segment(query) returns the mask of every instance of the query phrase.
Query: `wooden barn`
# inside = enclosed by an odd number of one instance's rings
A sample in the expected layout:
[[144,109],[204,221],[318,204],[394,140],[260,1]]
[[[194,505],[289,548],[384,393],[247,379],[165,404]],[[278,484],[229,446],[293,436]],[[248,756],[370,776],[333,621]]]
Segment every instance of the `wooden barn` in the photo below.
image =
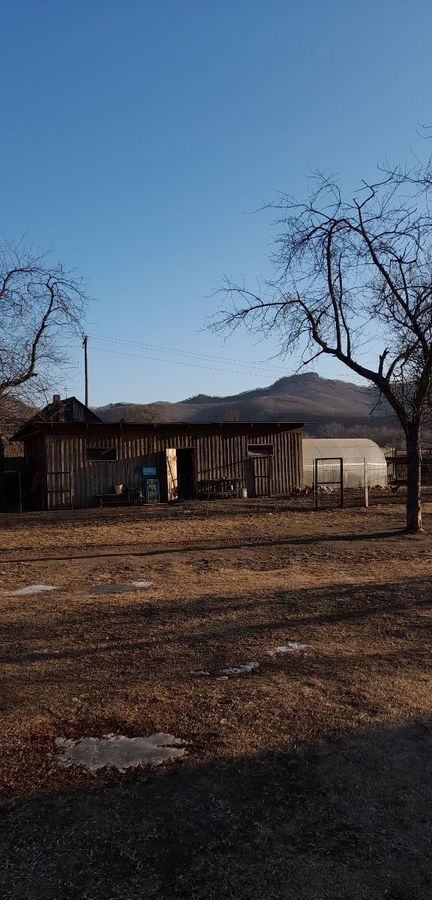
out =
[[105,423],[89,418],[78,421],[46,421],[41,417],[36,417],[24,425],[13,438],[24,443],[26,483],[23,493],[23,508],[34,509],[74,508],[108,504],[137,503],[152,499],[164,502],[203,497],[253,496],[287,496],[302,487],[302,441],[303,425],[299,423],[243,423],[155,424]]

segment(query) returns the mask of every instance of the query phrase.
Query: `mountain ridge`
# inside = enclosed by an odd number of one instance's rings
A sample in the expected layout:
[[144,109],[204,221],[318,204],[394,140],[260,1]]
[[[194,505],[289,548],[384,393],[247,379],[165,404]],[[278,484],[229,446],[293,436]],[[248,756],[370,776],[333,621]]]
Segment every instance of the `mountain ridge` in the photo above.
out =
[[373,439],[393,440],[400,430],[392,411],[373,386],[362,386],[340,379],[326,379],[315,373],[304,373],[280,378],[270,385],[224,396],[212,396],[201,393],[177,402],[159,400],[148,404],[120,402],[95,408],[95,412],[106,422],[124,420],[131,422],[178,422],[203,423],[211,421],[300,421],[306,423],[305,433],[311,436],[365,436],[369,434]]

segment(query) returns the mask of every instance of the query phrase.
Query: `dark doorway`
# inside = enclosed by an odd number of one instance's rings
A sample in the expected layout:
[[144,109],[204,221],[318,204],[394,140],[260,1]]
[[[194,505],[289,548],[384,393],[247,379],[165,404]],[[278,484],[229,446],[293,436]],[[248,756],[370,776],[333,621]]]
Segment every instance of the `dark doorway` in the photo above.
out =
[[192,448],[186,448],[182,449],[177,449],[177,468],[178,490],[178,499],[183,500],[192,499],[195,495],[195,450]]
[[21,472],[11,471],[0,474],[0,511],[12,513],[15,512],[22,512],[23,504],[23,489]]

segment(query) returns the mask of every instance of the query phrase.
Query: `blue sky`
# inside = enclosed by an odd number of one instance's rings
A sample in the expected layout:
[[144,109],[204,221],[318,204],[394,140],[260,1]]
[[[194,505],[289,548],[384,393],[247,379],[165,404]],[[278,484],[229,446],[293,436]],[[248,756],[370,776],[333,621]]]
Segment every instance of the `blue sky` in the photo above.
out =
[[[266,384],[295,370],[296,358],[265,363],[277,348],[238,331],[229,341],[208,332],[204,323],[216,306],[211,296],[224,272],[251,281],[267,268],[266,258],[272,239],[271,216],[248,213],[283,190],[304,196],[309,173],[315,168],[338,173],[347,187],[374,173],[376,163],[385,157],[407,162],[422,148],[416,133],[417,123],[432,122],[430,44],[432,9],[430,2],[310,0],[301,4],[283,0],[162,0],[158,4],[138,0],[19,0],[1,5],[2,73],[0,88],[2,135],[0,147],[1,197],[1,233],[43,248],[53,246],[56,256],[85,276],[95,301],[88,312],[91,402],[178,400],[198,392],[225,394]],[[72,349],[76,368],[59,377],[59,391],[82,396],[81,355]],[[330,359],[315,367],[324,375],[350,377]]]

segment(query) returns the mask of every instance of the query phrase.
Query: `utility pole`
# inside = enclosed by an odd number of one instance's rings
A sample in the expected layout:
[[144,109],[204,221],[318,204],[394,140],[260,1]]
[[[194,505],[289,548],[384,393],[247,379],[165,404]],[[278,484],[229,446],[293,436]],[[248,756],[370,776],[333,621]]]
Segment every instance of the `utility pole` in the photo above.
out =
[[84,370],[85,392],[85,405],[88,406],[88,356],[88,336],[84,334],[83,338],[84,358]]

